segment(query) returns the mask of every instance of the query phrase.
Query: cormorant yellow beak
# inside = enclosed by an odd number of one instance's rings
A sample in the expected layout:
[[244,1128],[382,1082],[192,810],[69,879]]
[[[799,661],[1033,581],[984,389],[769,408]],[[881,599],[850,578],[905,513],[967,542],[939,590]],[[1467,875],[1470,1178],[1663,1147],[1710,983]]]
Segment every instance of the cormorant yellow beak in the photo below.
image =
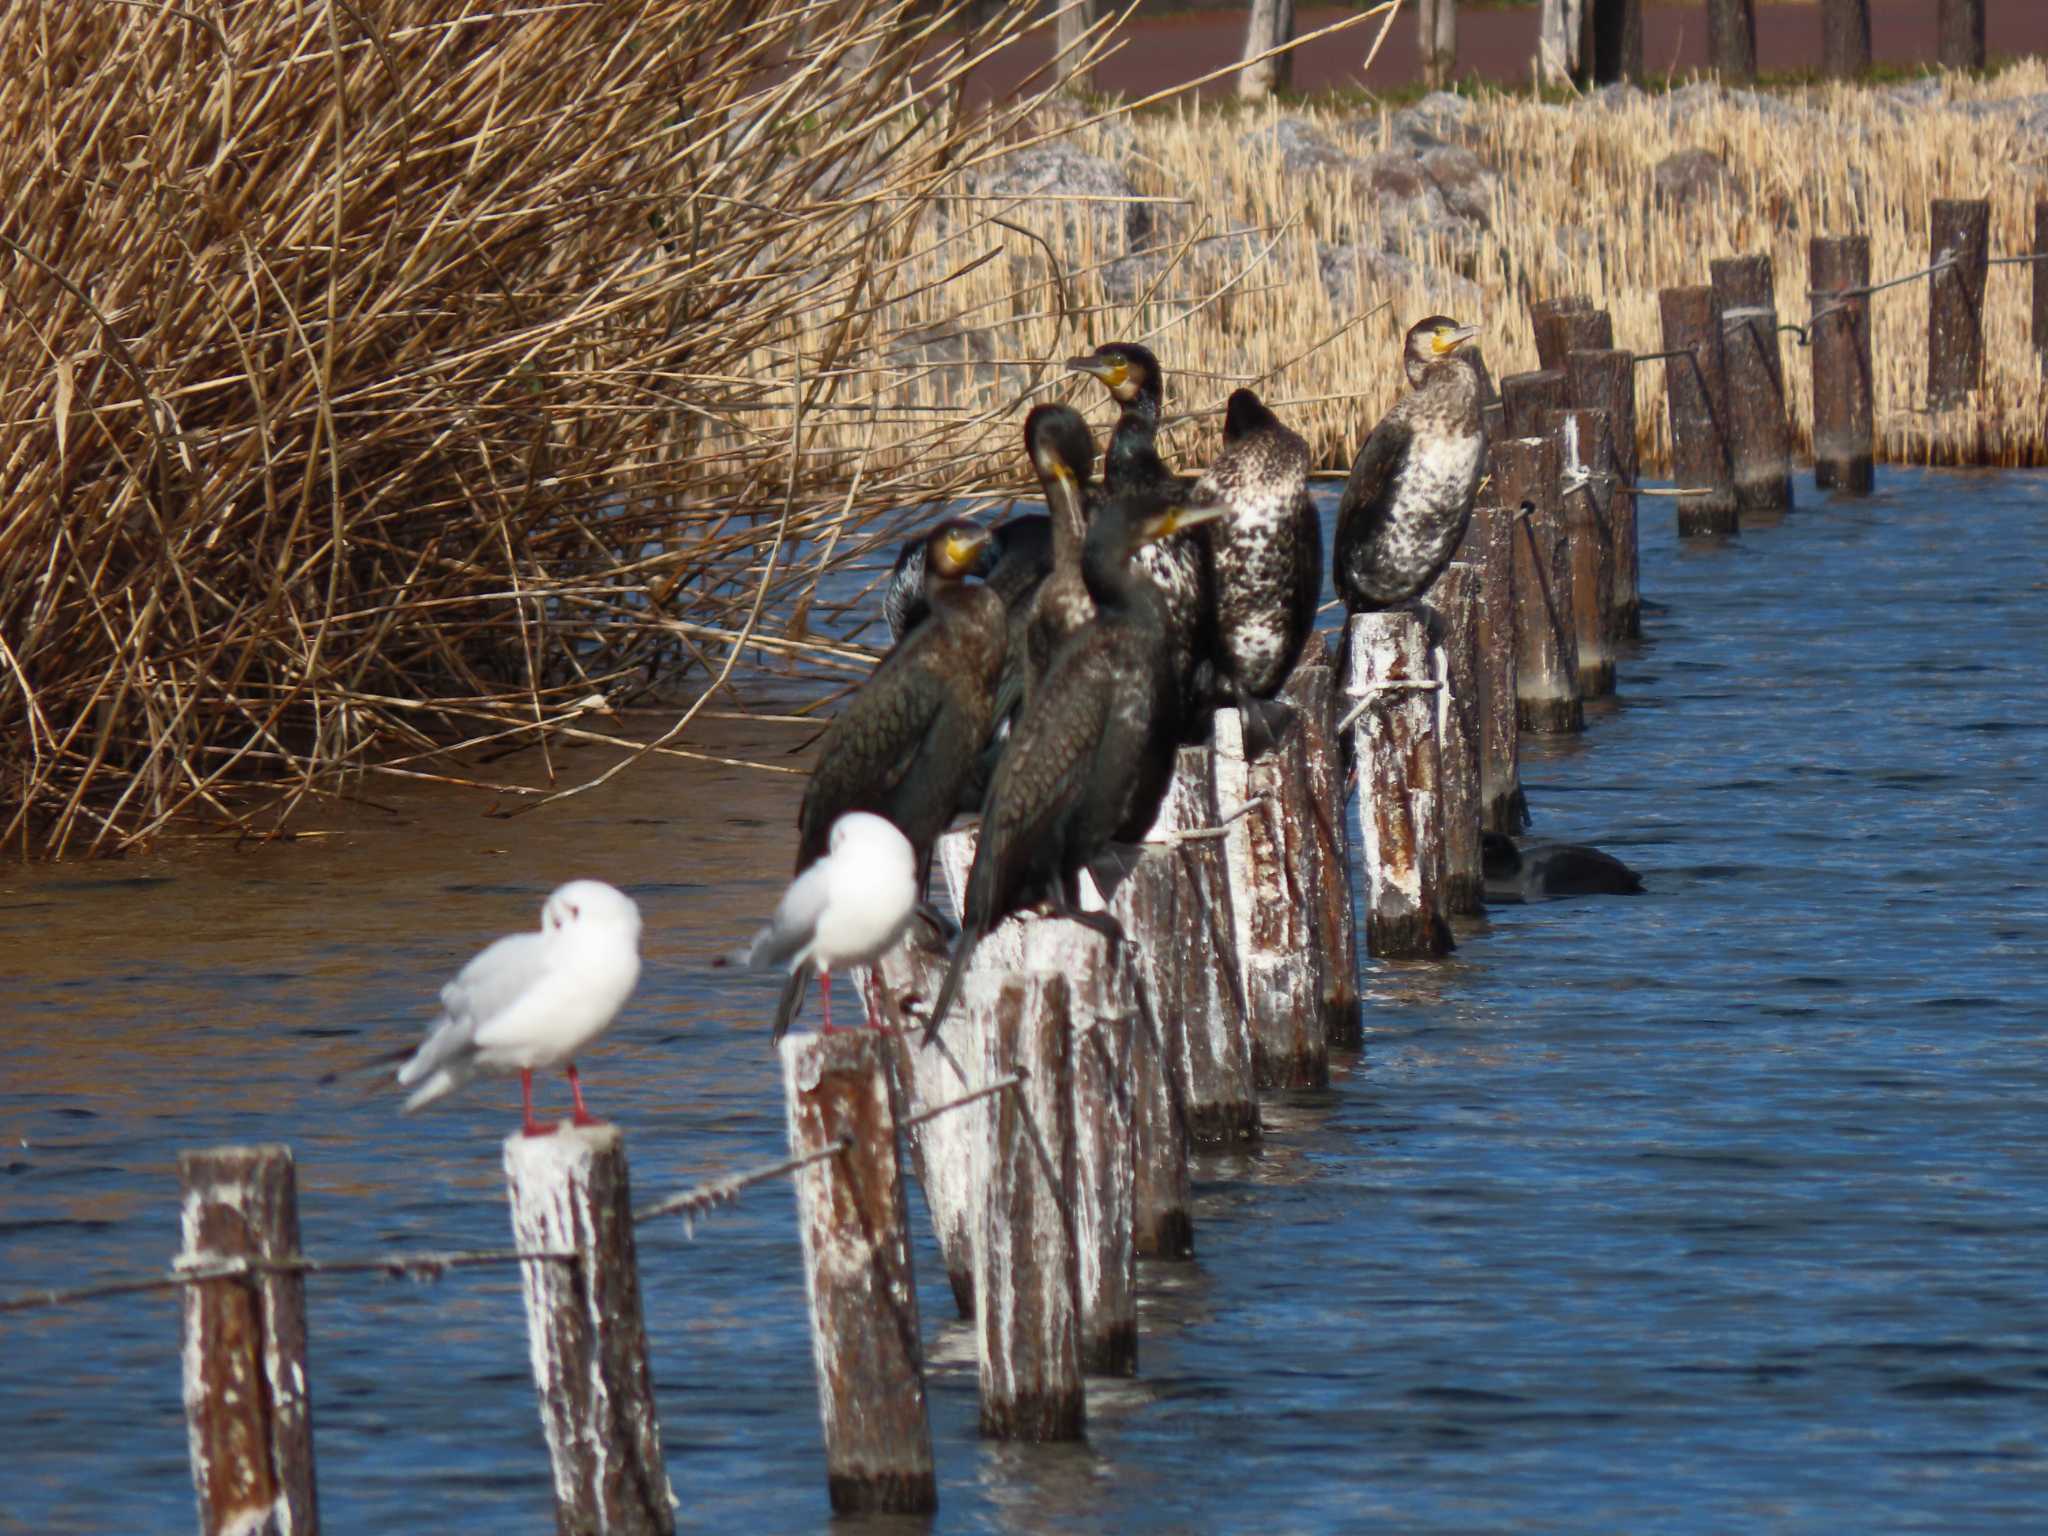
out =
[[1461,345],[1478,334],[1479,328],[1476,324],[1456,327],[1439,327],[1432,333],[1431,342],[1432,351],[1438,356],[1448,355]]
[[974,570],[989,542],[987,533],[971,534],[960,532],[949,532],[944,541],[944,560],[951,571],[964,573]]
[[1202,507],[1183,505],[1171,507],[1145,521],[1140,528],[1140,543],[1152,543],[1175,535],[1194,527],[1220,519],[1226,510],[1221,503]]
[[1123,359],[1095,354],[1068,359],[1067,366],[1070,371],[1087,373],[1096,378],[1113,391],[1119,388],[1128,380],[1129,366]]
[[1076,478],[1074,470],[1058,453],[1041,451],[1034,454],[1034,461],[1040,473],[1071,487]]

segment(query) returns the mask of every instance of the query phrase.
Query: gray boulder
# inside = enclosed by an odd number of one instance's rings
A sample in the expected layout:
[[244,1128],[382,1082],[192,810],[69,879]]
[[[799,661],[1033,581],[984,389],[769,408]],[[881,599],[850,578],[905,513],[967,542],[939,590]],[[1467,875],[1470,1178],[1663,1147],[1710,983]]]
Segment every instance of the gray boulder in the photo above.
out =
[[1322,171],[1348,172],[1354,161],[1353,155],[1318,130],[1298,118],[1281,118],[1270,124],[1249,131],[1239,140],[1241,149],[1252,155],[1278,155],[1284,170],[1290,173]]
[[1654,192],[1659,205],[1672,208],[1691,208],[1725,196],[1734,189],[1734,179],[1720,156],[1702,148],[1694,147],[1677,151],[1658,162],[1653,173]]
[[1138,202],[1062,201],[1077,198],[1128,198],[1140,195],[1130,179],[1112,162],[1054,144],[1035,147],[1006,156],[988,169],[967,178],[968,191],[979,197],[1016,198],[1023,200],[1005,216],[1038,231],[1058,245],[1077,243],[1085,226],[1090,229],[1098,249],[1127,251],[1161,237],[1163,222],[1159,205]]

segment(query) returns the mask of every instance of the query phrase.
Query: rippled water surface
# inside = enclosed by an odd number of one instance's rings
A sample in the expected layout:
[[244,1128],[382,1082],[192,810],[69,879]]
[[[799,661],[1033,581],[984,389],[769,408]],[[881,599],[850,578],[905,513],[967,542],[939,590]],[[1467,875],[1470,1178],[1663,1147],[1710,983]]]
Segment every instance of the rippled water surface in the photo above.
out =
[[[2048,950],[2048,476],[1892,473],[1867,503],[1819,500],[1731,545],[1679,549],[1665,501],[1645,510],[1646,639],[1583,739],[1524,759],[1537,833],[1605,845],[1645,872],[1646,897],[1499,910],[1444,965],[1372,965],[1364,1053],[1338,1061],[1332,1090],[1271,1105],[1264,1151],[1200,1168],[1197,1262],[1146,1268],[1140,1380],[1096,1385],[1086,1448],[1016,1449],[975,1439],[973,1357],[928,1244],[919,1249],[945,1532],[1954,1531],[2048,1527],[2048,1060],[2043,1056]],[[442,1111],[402,1120],[384,1088],[320,1088],[320,1074],[413,1039],[440,981],[487,937],[529,924],[546,888],[584,872],[627,884],[648,915],[648,976],[628,1016],[586,1062],[594,1106],[624,1124],[643,1196],[776,1156],[784,1129],[763,984],[695,969],[768,910],[787,864],[799,779],[669,762],[537,816],[503,821],[457,791],[407,791],[316,842],[0,873],[0,930],[12,980],[0,1047],[0,1290],[81,1282],[161,1265],[176,1247],[175,1153],[224,1141],[288,1140],[298,1153],[306,1246],[316,1255],[507,1242],[497,1142],[516,1117],[516,1086],[482,1081]],[[553,1523],[515,1275],[493,1269],[421,1286],[346,1275],[310,1284],[321,1509],[329,1531],[539,1532]],[[791,1197],[770,1186],[698,1228],[643,1231],[640,1256],[670,1472],[691,1528],[817,1532],[829,1524]],[[151,1297],[0,1319],[0,1531],[187,1531],[192,1526],[172,1301]],[[800,729],[717,725],[699,744],[785,762]]]

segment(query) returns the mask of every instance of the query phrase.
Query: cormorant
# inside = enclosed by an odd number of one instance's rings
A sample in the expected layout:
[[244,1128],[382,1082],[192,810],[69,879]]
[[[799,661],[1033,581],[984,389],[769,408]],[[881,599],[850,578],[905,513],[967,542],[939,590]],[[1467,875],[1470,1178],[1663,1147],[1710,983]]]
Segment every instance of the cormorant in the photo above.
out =
[[1644,889],[1641,877],[1615,857],[1589,845],[1537,844],[1521,848],[1505,834],[1482,833],[1482,862],[1486,899],[1490,902],[1526,902],[1577,896],[1641,894]]
[[585,879],[570,882],[552,892],[542,907],[540,930],[501,937],[472,958],[440,992],[441,1013],[425,1040],[397,1072],[397,1082],[414,1090],[403,1105],[407,1113],[430,1104],[457,1090],[479,1072],[519,1072],[521,1082],[524,1134],[537,1137],[553,1130],[535,1121],[531,1080],[535,1069],[565,1065],[578,1127],[599,1124],[584,1104],[574,1057],[609,1026],[637,983],[641,916],[633,900],[606,882]]
[[1115,843],[1140,841],[1154,822],[1172,775],[1178,740],[1180,691],[1172,669],[1162,594],[1135,569],[1138,550],[1221,515],[1219,509],[1168,504],[1155,493],[1115,497],[1096,510],[1083,549],[1083,572],[1097,617],[1063,644],[1042,684],[1018,719],[991,783],[949,970],[927,1025],[926,1042],[936,1037],[976,942],[1003,918],[1043,898],[1057,911],[1118,938],[1117,925],[1104,914],[1078,912],[1078,875]]
[[[1197,481],[1171,472],[1158,454],[1156,441],[1163,403],[1163,373],[1155,356],[1142,345],[1110,342],[1068,362],[1069,369],[1096,377],[1122,408],[1104,454],[1102,488],[1104,496],[1152,495],[1170,505],[1184,502]],[[1173,540],[1144,547],[1134,561],[1165,598],[1164,614],[1176,675],[1180,679],[1184,705],[1191,708],[1206,688],[1196,668],[1207,661],[1212,647],[1212,592],[1206,552],[1200,540]]]
[[938,525],[925,539],[930,615],[889,652],[825,733],[799,815],[798,874],[825,854],[832,825],[850,811],[871,811],[893,822],[911,843],[921,865],[952,816],[993,727],[995,695],[1007,648],[1007,613],[994,588],[964,579],[983,561],[991,534],[969,520],[950,519]]
[[919,905],[918,864],[911,843],[892,822],[862,811],[840,816],[830,828],[828,853],[799,874],[784,893],[769,923],[759,930],[745,956],[751,969],[785,969],[789,972],[774,1021],[773,1040],[780,1041],[792,1021],[813,967],[819,976],[823,999],[823,1030],[830,1033],[830,969],[872,961],[896,943],[910,925]]
[[1051,522],[1052,569],[1030,598],[1024,631],[1025,695],[1045,676],[1062,643],[1092,620],[1096,611],[1081,569],[1090,507],[1089,477],[1095,455],[1094,439],[1080,413],[1063,405],[1040,405],[1028,415],[1025,427],[1026,445],[1046,498]]
[[[1052,566],[1052,532],[1047,514],[1027,513],[1008,519],[988,530],[988,541],[977,567],[969,573],[980,578],[1013,609],[1025,602]],[[900,643],[906,633],[925,618],[930,610],[926,594],[930,544],[927,535],[908,540],[900,547],[883,594],[883,613],[894,643]]]
[[1250,389],[1238,389],[1230,396],[1226,410],[1223,452],[1191,493],[1194,505],[1219,505],[1226,515],[1206,530],[1215,592],[1215,654],[1219,700],[1240,709],[1248,753],[1261,756],[1291,726],[1293,711],[1271,697],[1286,682],[1313,628],[1322,589],[1323,554],[1320,518],[1308,492],[1309,450],[1305,441],[1274,416]]
[[1424,592],[1451,559],[1467,525],[1485,454],[1479,377],[1469,358],[1457,351],[1478,329],[1433,315],[1412,326],[1404,340],[1403,366],[1414,388],[1389,410],[1357,454],[1340,505],[1335,547],[1335,585],[1349,612],[1375,611],[1403,602]]

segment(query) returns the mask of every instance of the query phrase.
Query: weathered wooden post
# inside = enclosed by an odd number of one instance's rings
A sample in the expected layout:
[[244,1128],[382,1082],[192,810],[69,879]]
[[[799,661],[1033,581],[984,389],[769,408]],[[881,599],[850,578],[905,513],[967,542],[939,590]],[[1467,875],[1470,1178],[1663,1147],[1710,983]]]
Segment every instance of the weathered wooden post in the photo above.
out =
[[[290,1269],[258,1270],[247,1275],[187,1283],[181,1290],[183,1380],[190,1454],[201,1536],[312,1536],[318,1525],[303,1275]],[[301,1259],[294,1161],[289,1147],[271,1144],[180,1153],[182,1251],[176,1266],[185,1271],[237,1260],[284,1264]]]
[[1544,366],[1566,374],[1566,402],[1569,407],[1588,404],[1577,392],[1584,376],[1571,373],[1569,359],[1574,352],[1598,352],[1614,350],[1614,335],[1610,311],[1588,307],[1562,312],[1548,319],[1549,345],[1558,351],[1558,361]]
[[1475,915],[1484,911],[1484,876],[1481,849],[1481,745],[1483,708],[1478,639],[1482,610],[1481,595],[1482,573],[1477,566],[1455,561],[1446,567],[1425,599],[1437,619],[1435,675],[1447,683],[1437,696],[1445,854],[1444,911],[1454,915]]
[[1754,0],[1707,0],[1707,35],[1710,67],[1729,85],[1749,84],[1755,79],[1757,65]]
[[1570,733],[1583,729],[1583,709],[1577,690],[1578,667],[1570,559],[1560,495],[1559,450],[1554,438],[1515,438],[1494,446],[1494,492],[1514,520],[1512,580],[1515,604],[1517,714],[1521,729],[1542,734]]
[[1714,299],[1722,330],[1727,397],[1726,432],[1731,455],[1737,504],[1744,520],[1784,512],[1794,504],[1790,466],[1790,433],[1785,400],[1771,257],[1766,255],[1716,259],[1710,263]]
[[521,1264],[532,1366],[554,1472],[557,1530],[575,1536],[673,1532],[675,1500],[666,1479],[642,1314],[628,1173],[621,1132],[616,1126],[564,1127],[544,1136],[509,1135],[502,1148],[515,1243],[521,1251],[575,1253],[574,1262],[536,1261]]
[[1571,294],[1546,299],[1532,300],[1529,305],[1531,332],[1537,350],[1539,371],[1560,371],[1564,369],[1566,352],[1565,337],[1556,322],[1564,315],[1591,311],[1593,307],[1589,295]]
[[1815,479],[1817,487],[1861,495],[1873,490],[1873,369],[1867,289],[1870,281],[1869,241],[1866,236],[1816,237],[1810,243],[1810,283],[1814,312],[1810,330],[1814,420]]
[[990,1437],[1039,1441],[1079,1439],[1084,1433],[1085,1405],[1081,1370],[1079,1268],[1070,1194],[1075,1185],[1068,988],[1064,977],[1049,973],[1003,974],[977,968],[963,982],[963,998],[991,1021],[984,1040],[986,1082],[1022,1073],[1023,1083],[993,1097],[982,1237],[977,1247],[977,1318],[980,1340],[980,1428]]
[[1982,70],[1987,62],[1984,0],[1940,0],[1938,11],[1938,60],[1943,68],[1962,70]]
[[1823,43],[1822,48],[1822,73],[1832,79],[1846,80],[1858,78],[1869,70],[1871,63],[1871,30],[1868,0],[1822,0]]
[[1436,958],[1454,948],[1444,910],[1445,858],[1437,693],[1442,689],[1423,617],[1413,606],[1351,616],[1345,689],[1359,775],[1359,819],[1367,893],[1366,936],[1368,953],[1383,958]]
[[1932,262],[1950,258],[1952,264],[1931,274],[1929,291],[1928,358],[1928,408],[1943,409],[1961,405],[1969,394],[1981,387],[1983,356],[1982,311],[1987,272],[1990,206],[1986,200],[1937,199],[1932,206],[1931,228]]
[[1562,368],[1531,371],[1505,376],[1501,381],[1503,428],[1506,437],[1513,438],[1542,435],[1542,421],[1549,412],[1566,408],[1568,381]]
[[1673,475],[1679,487],[1710,490],[1712,494],[1679,499],[1678,530],[1681,536],[1730,535],[1740,531],[1732,464],[1725,433],[1726,392],[1722,336],[1709,285],[1660,289],[1659,300],[1663,350],[1681,355],[1664,358],[1664,380],[1672,441]]
[[1261,1134],[1248,1014],[1243,989],[1228,855],[1218,807],[1215,756],[1208,746],[1182,747],[1155,835],[1175,837],[1174,947],[1179,985],[1177,999],[1160,989],[1159,1003],[1171,1050],[1178,1094],[1189,1135],[1198,1143],[1234,1145],[1258,1141]]
[[1321,979],[1309,896],[1302,884],[1307,867],[1308,814],[1289,742],[1253,761],[1247,757],[1237,710],[1216,711],[1213,732],[1218,809],[1224,826],[1241,981],[1251,1035],[1254,1081],[1261,1087],[1321,1087],[1328,1082],[1328,1043],[1323,1025]]
[[795,1158],[841,1151],[798,1168],[793,1175],[824,1432],[829,1499],[836,1514],[932,1512],[937,1502],[925,1388],[919,1311],[908,1236],[907,1207],[897,1152],[897,1128],[887,1039],[874,1031],[787,1036],[780,1045],[790,1148]]
[[2034,211],[2034,231],[2032,252],[2036,259],[2032,264],[2032,341],[2039,362],[2048,369],[2048,200],[2036,200]]
[[1608,638],[1613,626],[1614,564],[1607,509],[1615,479],[1610,427],[1604,411],[1570,410],[1551,417],[1551,427],[1560,447],[1564,522],[1572,574],[1572,610],[1577,652],[1577,685],[1581,699],[1607,696],[1615,691],[1615,665]]
[[1605,412],[1610,420],[1614,472],[1618,480],[1605,504],[1607,532],[1612,554],[1611,640],[1622,640],[1641,635],[1638,520],[1635,489],[1640,475],[1633,353],[1612,348],[1601,350],[1579,350],[1568,355],[1567,368],[1570,392],[1577,406]]
[[1516,511],[1496,502],[1497,487],[1477,501],[1461,556],[1479,572],[1480,603],[1476,639],[1479,673],[1482,830],[1514,836],[1528,825],[1528,812],[1519,781],[1519,729],[1517,695],[1517,643],[1513,579]]
[[1356,916],[1350,873],[1347,816],[1347,771],[1337,731],[1337,666],[1331,661],[1328,636],[1312,634],[1281,696],[1296,709],[1301,793],[1308,812],[1308,893],[1312,901],[1325,1033],[1331,1045],[1350,1049],[1362,1043],[1362,1019],[1357,977]]

